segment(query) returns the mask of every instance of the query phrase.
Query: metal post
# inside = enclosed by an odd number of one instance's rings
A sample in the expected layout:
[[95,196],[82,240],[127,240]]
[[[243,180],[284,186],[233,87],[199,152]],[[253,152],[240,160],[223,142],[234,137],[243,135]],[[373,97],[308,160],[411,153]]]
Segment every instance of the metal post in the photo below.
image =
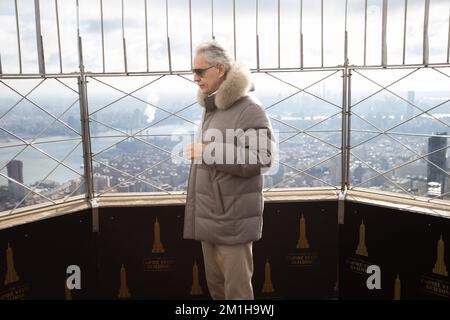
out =
[[404,18],[404,22],[403,39],[403,64],[405,64],[405,60],[406,44],[406,38],[407,18],[407,14],[408,0],[405,0]]
[[81,131],[83,144],[83,154],[84,170],[86,190],[86,194],[89,200],[93,200],[94,196],[93,179],[92,160],[91,143],[90,134],[89,117],[88,108],[87,87],[87,83],[85,74],[82,50],[82,40],[80,36],[78,38],[78,46],[79,64],[80,74],[78,78],[79,99],[80,109]]
[[58,44],[59,59],[60,69],[60,73],[63,73],[62,64],[62,52],[61,47],[60,30],[59,17],[58,4],[58,0],[55,0],[55,9],[56,21]]
[[172,74],[172,70],[171,53],[170,43],[169,30],[169,21],[168,4],[168,0],[166,0],[166,30],[167,44],[168,56],[169,70],[170,74]]
[[303,69],[303,61],[304,63],[303,54],[303,37],[302,28],[303,8],[303,0],[300,0],[300,68]]
[[148,25],[147,8],[147,0],[144,0],[145,21],[145,34],[146,52],[146,67],[147,73],[149,70],[149,56],[148,39]]
[[388,66],[387,65],[387,42],[386,38],[387,28],[387,16],[388,0],[383,0],[382,9],[382,40],[381,65],[384,67]]
[[16,23],[17,39],[18,51],[19,69],[19,73],[22,74],[22,65],[21,50],[20,31],[19,23],[18,12],[17,0],[15,0],[15,13]]
[[236,50],[237,52],[236,43],[236,5],[235,0],[233,0],[233,31],[234,49],[234,58],[236,61]]
[[35,0],[34,2],[35,14],[36,36],[37,48],[38,60],[39,72],[41,76],[45,75],[45,63],[44,59],[43,42],[40,19],[40,11],[39,0]]
[[192,0],[189,0],[189,20],[190,40],[190,59],[191,71],[193,68],[193,50],[192,33]]
[[448,30],[448,40],[447,57],[447,63],[449,63],[450,61],[450,10],[449,8],[449,13]]
[[256,0],[256,51],[257,69],[258,73],[260,69],[260,64],[259,47],[259,31],[258,27],[259,13],[259,0]]
[[215,39],[214,30],[214,0],[211,0],[211,37],[213,41]]
[[121,4],[122,6],[122,32],[123,50],[124,66],[124,70],[127,75],[128,73],[127,58],[126,41],[125,37],[124,14],[124,0],[122,0]]
[[368,1],[366,0],[365,1],[365,13],[364,18],[365,16],[364,23],[364,58],[363,62],[364,66],[366,65],[367,47],[367,5]]
[[349,183],[349,142],[350,142],[349,137],[349,102],[348,87],[349,81],[348,81],[350,74],[349,74],[347,53],[348,39],[348,34],[345,30],[344,55],[343,82],[342,105],[342,119],[341,154],[341,189],[343,192],[348,189]]
[[325,66],[324,65],[324,28],[324,13],[323,0],[321,0],[321,67]]
[[103,0],[100,0],[100,4],[101,22],[101,30],[102,48],[102,59],[103,73],[105,73],[105,54],[104,37],[104,26],[103,9]]
[[280,40],[281,42],[280,35],[280,4],[280,0],[278,0],[278,68],[280,68]]
[[423,64],[428,67],[429,59],[429,43],[428,32],[429,16],[430,0],[425,0],[424,21],[423,42]]

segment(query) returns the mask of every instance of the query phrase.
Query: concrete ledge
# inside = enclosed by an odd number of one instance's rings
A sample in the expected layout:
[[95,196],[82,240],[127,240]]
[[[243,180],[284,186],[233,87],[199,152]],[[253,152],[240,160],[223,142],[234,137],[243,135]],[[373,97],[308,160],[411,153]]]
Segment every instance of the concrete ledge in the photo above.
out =
[[[450,201],[434,200],[418,197],[414,199],[406,195],[376,191],[369,189],[358,189],[347,190],[345,201],[361,203],[388,208],[450,218]],[[30,206],[18,209],[9,216],[7,211],[0,213],[0,230],[23,224],[90,209],[92,204],[83,196],[77,196],[65,202],[48,203]],[[151,193],[120,193],[104,194],[95,198],[99,208],[160,206],[185,205],[186,196],[185,192],[172,192],[171,194]],[[278,189],[264,192],[264,199],[268,203],[305,202],[337,201],[341,190],[330,188],[302,188],[290,189]]]

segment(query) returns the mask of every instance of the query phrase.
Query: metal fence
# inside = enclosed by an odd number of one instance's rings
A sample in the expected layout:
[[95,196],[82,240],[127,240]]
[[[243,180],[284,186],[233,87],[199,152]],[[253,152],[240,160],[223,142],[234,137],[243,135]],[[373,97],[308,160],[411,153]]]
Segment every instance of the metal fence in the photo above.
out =
[[[111,192],[162,192],[168,195],[184,191],[189,166],[175,147],[186,137],[191,137],[198,123],[201,108],[195,103],[195,88],[190,75],[193,44],[212,38],[225,43],[237,59],[245,61],[251,68],[258,93],[273,92],[261,99],[278,133],[280,154],[278,172],[266,177],[266,189],[308,187],[324,187],[339,190],[370,188],[401,193],[413,198],[428,196],[429,201],[449,198],[449,185],[447,133],[450,122],[449,89],[450,5],[448,1],[253,1],[113,1],[15,1],[3,8],[15,25],[15,32],[8,35],[16,40],[0,48],[0,79],[3,101],[0,112],[0,149],[3,154],[0,165],[2,212],[12,214],[20,207],[42,202],[56,203],[68,201],[77,195],[95,199]],[[435,81],[441,89],[433,92],[431,97],[419,96],[423,78]],[[34,31],[25,22],[20,10],[25,3],[34,4]],[[390,38],[389,25],[401,13],[402,19],[398,27],[401,46]],[[417,30],[407,31],[414,15],[420,15],[421,38],[417,40]],[[30,170],[41,173],[36,181],[26,182],[24,177]],[[183,91],[178,101],[171,100],[173,88]],[[409,58],[408,43],[421,42]],[[53,183],[52,177],[64,177],[62,183]],[[35,50],[29,50],[32,37],[34,32]],[[442,39],[444,33],[447,42],[435,42],[434,38]],[[170,131],[180,125],[185,127],[179,132]],[[320,116],[312,114],[311,109],[321,110]],[[365,83],[365,87],[358,91],[358,86]],[[391,43],[398,46],[390,50]]]

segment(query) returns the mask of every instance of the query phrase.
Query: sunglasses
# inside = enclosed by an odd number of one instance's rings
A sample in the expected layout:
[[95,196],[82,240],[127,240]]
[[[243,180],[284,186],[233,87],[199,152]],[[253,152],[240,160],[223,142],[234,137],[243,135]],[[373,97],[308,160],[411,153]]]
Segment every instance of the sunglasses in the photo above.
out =
[[201,69],[202,68],[193,69],[192,72],[201,77],[202,77],[207,70],[216,66],[213,66],[215,65],[211,66],[210,67]]

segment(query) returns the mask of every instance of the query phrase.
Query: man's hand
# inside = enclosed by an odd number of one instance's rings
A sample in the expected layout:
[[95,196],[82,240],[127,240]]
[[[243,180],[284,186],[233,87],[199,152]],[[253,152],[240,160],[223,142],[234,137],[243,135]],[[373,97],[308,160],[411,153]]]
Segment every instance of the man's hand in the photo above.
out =
[[201,143],[196,143],[187,145],[185,151],[185,157],[190,160],[200,160],[202,159],[203,151],[206,145]]

